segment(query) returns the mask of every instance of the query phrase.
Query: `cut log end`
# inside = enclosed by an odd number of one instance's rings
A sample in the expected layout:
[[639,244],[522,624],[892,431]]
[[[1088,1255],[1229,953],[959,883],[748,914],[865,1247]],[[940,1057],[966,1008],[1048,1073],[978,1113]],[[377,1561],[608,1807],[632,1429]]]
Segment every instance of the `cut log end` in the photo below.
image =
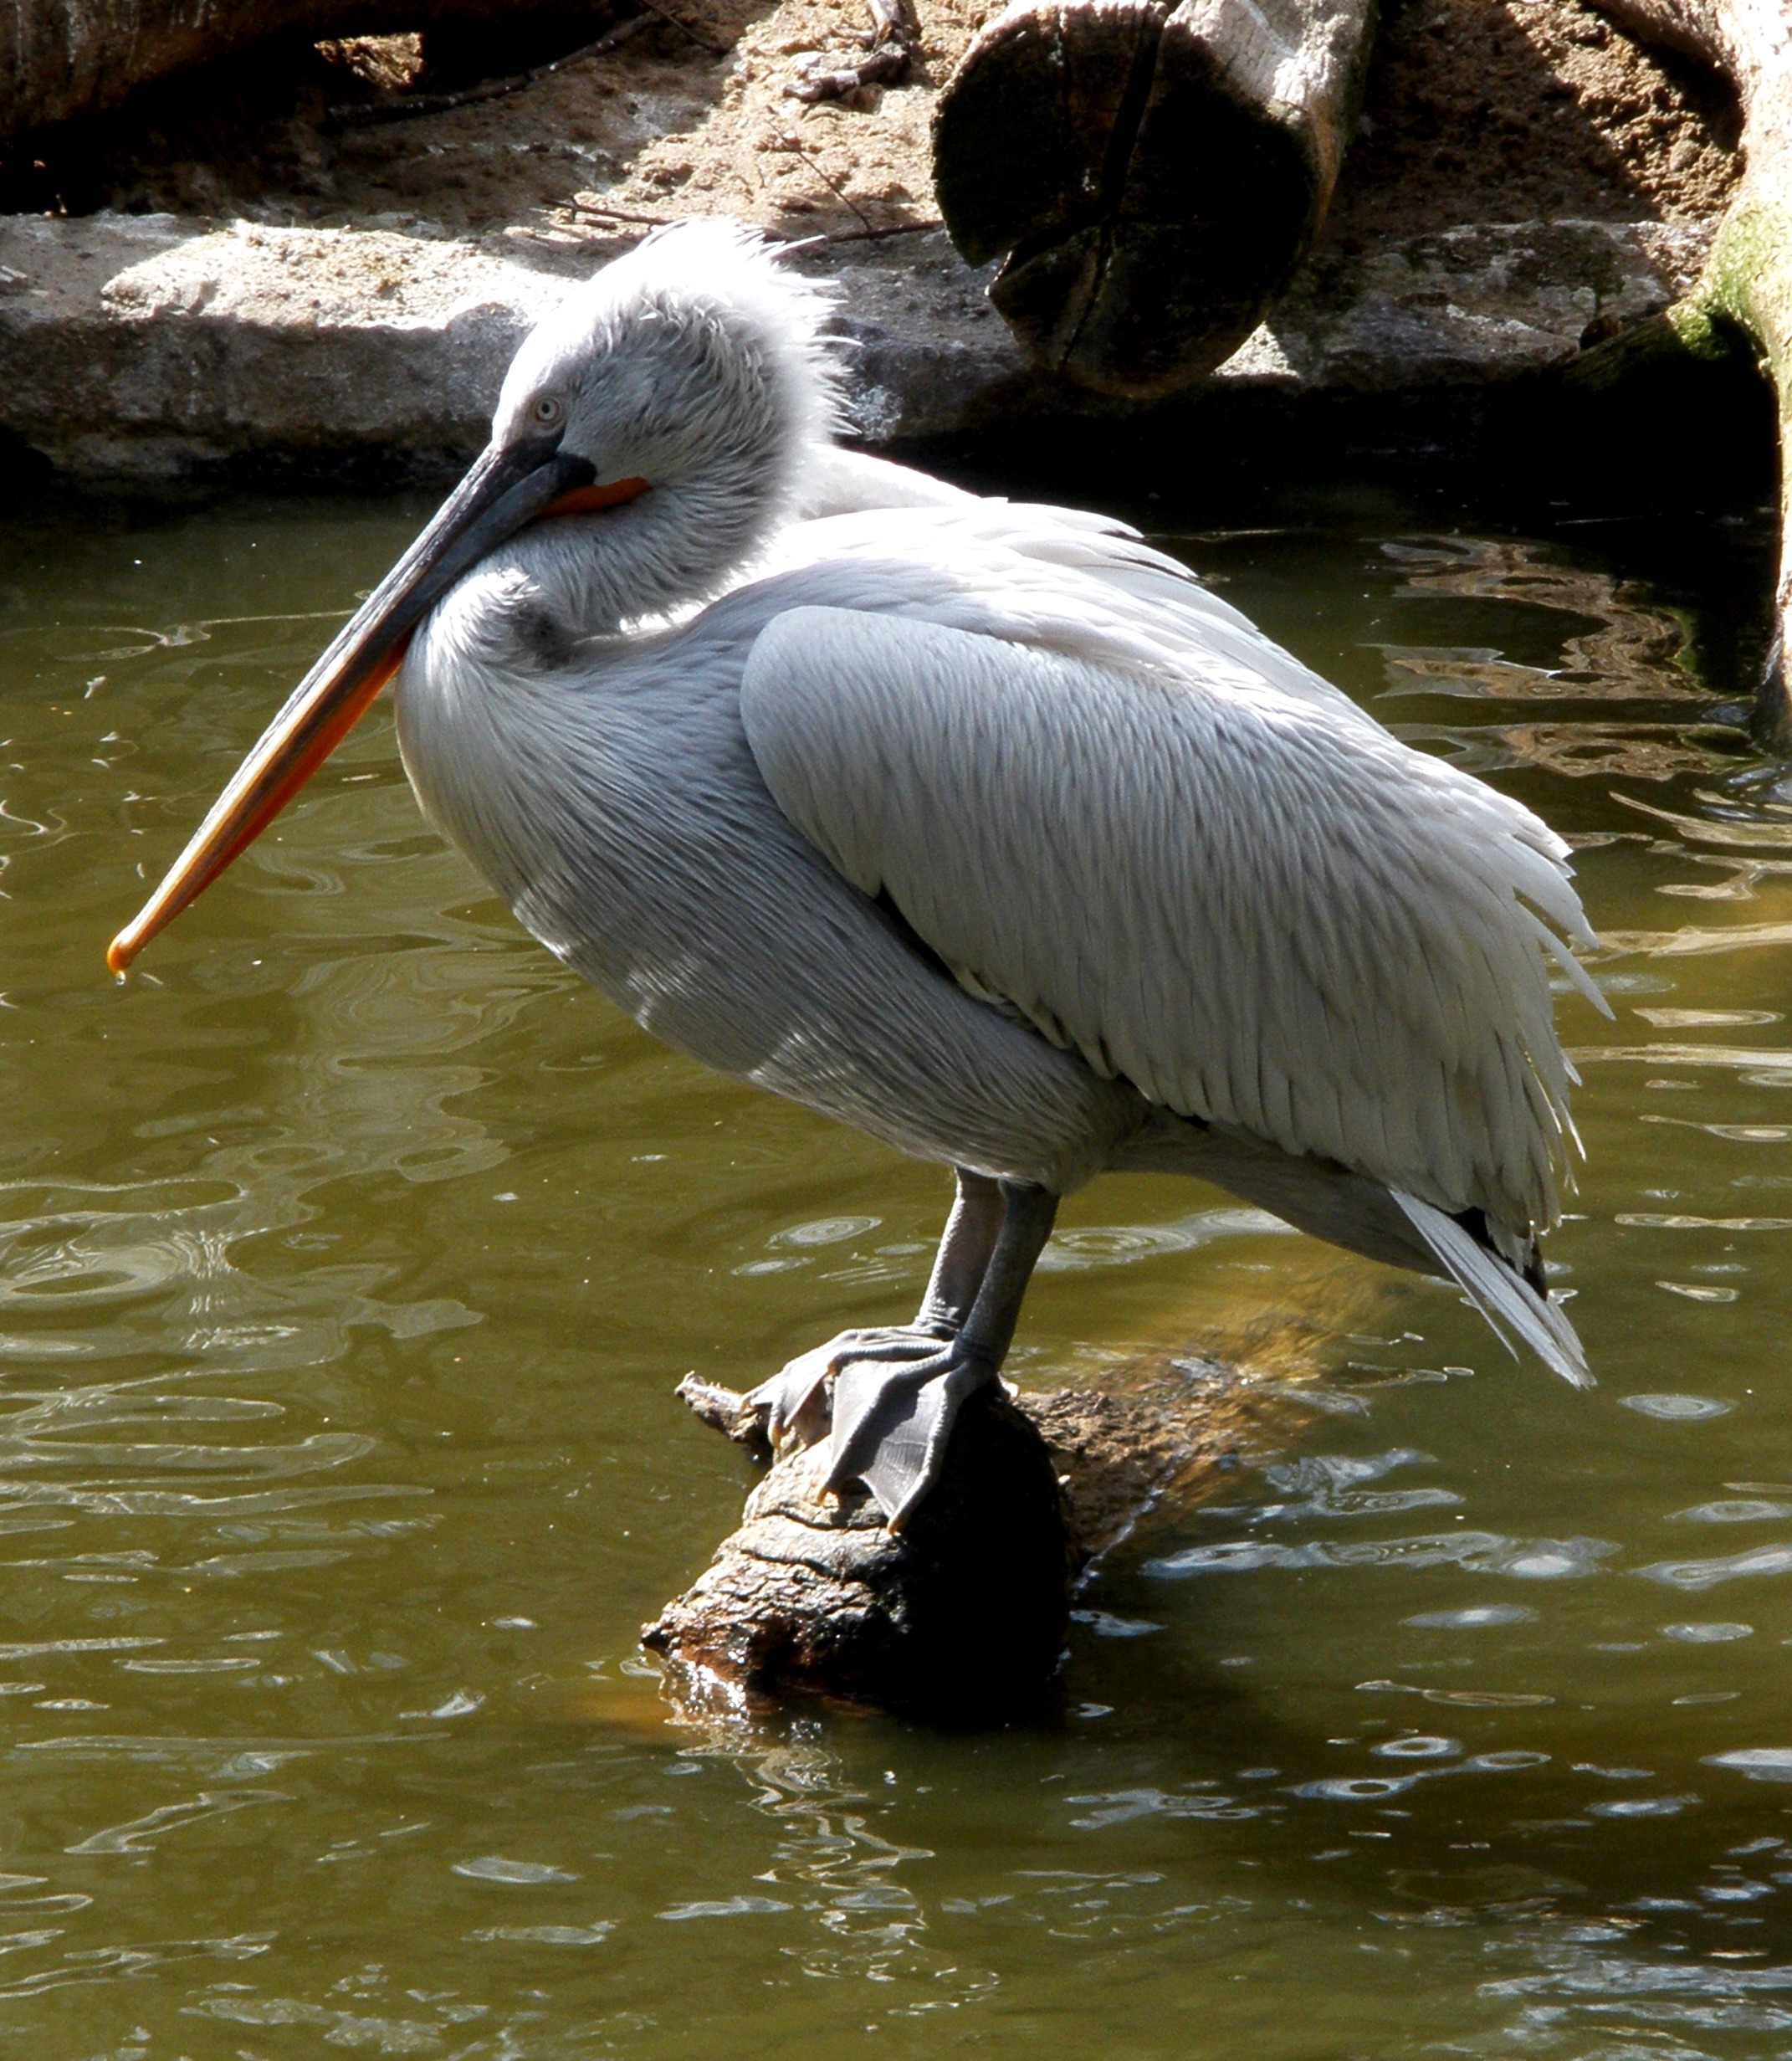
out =
[[[946,227],[969,263],[1003,259],[990,296],[1016,336],[1043,364],[1094,390],[1134,399],[1156,399],[1206,375],[1250,335],[1310,244],[1331,197],[1366,54],[1371,8],[1317,0],[1293,10],[1289,29],[1277,36],[1243,0],[1193,0],[1174,11],[1154,0],[1021,0],[980,33],[941,95],[934,128],[935,186]],[[1294,76],[1303,97],[1282,97]]]

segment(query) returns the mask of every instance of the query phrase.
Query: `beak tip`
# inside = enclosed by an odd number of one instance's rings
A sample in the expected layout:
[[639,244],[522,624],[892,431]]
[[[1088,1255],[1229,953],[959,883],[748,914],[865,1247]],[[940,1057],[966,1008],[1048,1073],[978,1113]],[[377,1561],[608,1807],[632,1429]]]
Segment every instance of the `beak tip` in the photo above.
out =
[[108,969],[115,975],[124,975],[136,955],[125,933],[120,933],[109,946],[105,956]]

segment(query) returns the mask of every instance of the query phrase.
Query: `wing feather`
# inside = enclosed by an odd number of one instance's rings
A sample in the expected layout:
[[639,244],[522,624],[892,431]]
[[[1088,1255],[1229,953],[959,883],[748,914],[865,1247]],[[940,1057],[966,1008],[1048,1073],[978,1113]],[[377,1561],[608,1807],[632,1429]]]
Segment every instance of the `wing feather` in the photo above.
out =
[[[1002,998],[1050,1037],[1175,1111],[1236,1126],[1294,1153],[1320,1153],[1447,1213],[1473,1207],[1523,1235],[1554,1218],[1557,1176],[1569,1139],[1568,1066],[1552,1026],[1551,961],[1590,987],[1559,935],[1590,941],[1559,840],[1520,805],[1334,705],[1338,690],[1290,688],[1249,664],[1252,638],[1222,620],[1203,643],[1206,601],[1124,611],[1089,600],[1090,577],[1067,563],[1033,584],[1005,618],[985,587],[883,608],[797,607],[776,617],[755,642],[743,677],[742,711],[751,749],[781,808],[845,876],[869,895],[888,892],[916,932],[974,991]],[[1138,546],[1139,577],[1168,582],[1145,546]]]

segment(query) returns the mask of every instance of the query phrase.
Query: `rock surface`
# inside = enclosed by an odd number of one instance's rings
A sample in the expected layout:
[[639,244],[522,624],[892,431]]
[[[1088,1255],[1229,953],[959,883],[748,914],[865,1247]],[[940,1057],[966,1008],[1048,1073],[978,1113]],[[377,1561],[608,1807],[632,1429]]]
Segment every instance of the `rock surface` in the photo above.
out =
[[[255,463],[313,473],[443,474],[477,451],[505,364],[524,332],[579,279],[629,245],[630,237],[537,230],[458,240],[376,229],[310,229],[103,213],[80,218],[0,217],[0,430],[67,471],[172,478]],[[1206,409],[1266,393],[1292,400],[1498,383],[1565,361],[1592,326],[1612,328],[1668,305],[1699,272],[1711,232],[1698,222],[1561,222],[1463,226],[1309,259],[1272,317],[1220,370],[1198,403]],[[849,394],[857,432],[871,444],[958,435],[1030,418],[1128,413],[1032,368],[984,297],[984,284],[937,231],[878,240],[837,240],[792,260],[832,279],[841,295],[840,331],[851,341]]]

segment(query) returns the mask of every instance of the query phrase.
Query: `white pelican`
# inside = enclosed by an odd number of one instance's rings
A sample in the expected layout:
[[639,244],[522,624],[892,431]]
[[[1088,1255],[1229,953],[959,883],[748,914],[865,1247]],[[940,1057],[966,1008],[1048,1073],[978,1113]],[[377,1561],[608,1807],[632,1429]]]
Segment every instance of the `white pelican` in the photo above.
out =
[[1131,530],[1091,514],[970,497],[923,474],[837,449],[827,300],[740,228],[709,222],[656,234],[570,295],[522,344],[503,383],[487,450],[287,701],[109,960],[118,972],[271,821],[395,673],[400,747],[419,802],[540,941],[671,1046],[956,1171],[957,1193],[924,1301],[911,1325],[842,1333],[756,1390],[780,1443],[829,1438],[832,1484],[863,1479],[898,1524],[931,1485],[961,1399],[1000,1369],[1060,1197],[1108,1169],[1186,1171],[1355,1253],[1455,1280],[1508,1345],[1520,1339],[1572,1382],[1590,1378],[1539,1257],[1572,1132],[1549,966],[1605,1007],[1563,939],[1591,941],[1559,838],[1516,801],[1401,743]]

